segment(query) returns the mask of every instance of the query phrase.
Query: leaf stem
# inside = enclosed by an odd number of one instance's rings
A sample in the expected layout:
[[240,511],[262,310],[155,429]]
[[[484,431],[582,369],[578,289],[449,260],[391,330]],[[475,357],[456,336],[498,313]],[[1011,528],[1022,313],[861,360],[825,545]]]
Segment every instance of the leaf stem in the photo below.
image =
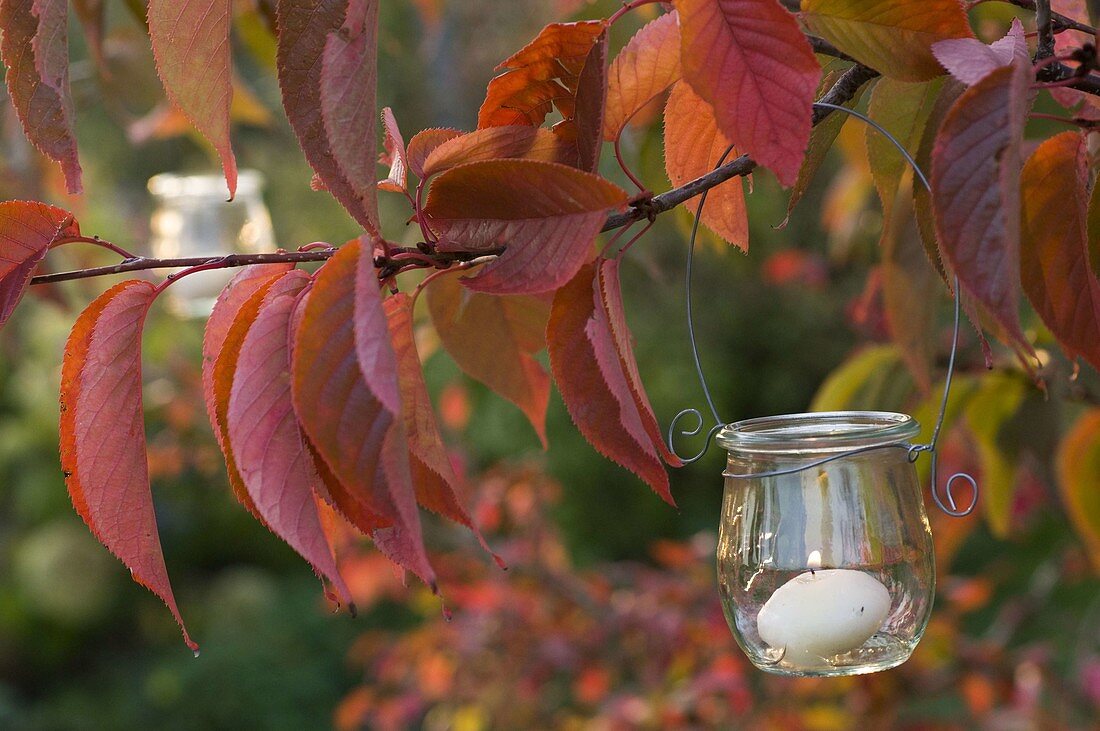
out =
[[58,239],[53,242],[49,248],[52,249],[66,244],[75,243],[86,243],[98,246],[111,251],[121,256],[125,259],[135,259],[139,257],[123,248],[111,242],[98,237],[72,236]]
[[607,24],[612,25],[616,22],[623,16],[632,10],[647,4],[653,4],[661,0],[631,0],[629,1],[624,1],[621,8],[608,18]]
[[634,184],[640,191],[645,191],[646,187],[634,174],[623,159],[621,151],[621,132],[616,137],[613,144],[615,157],[621,169],[624,173]]

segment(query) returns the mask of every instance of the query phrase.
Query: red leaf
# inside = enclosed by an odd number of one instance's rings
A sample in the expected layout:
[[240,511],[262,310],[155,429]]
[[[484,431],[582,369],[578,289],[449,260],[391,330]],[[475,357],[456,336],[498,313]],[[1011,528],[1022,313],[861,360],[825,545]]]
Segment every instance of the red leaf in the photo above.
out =
[[537,127],[511,125],[485,128],[456,136],[442,143],[429,154],[423,166],[423,177],[430,177],[463,164],[500,159],[522,159],[564,163],[568,161],[568,151],[563,148],[559,137],[549,130]]
[[361,257],[359,240],[344,245],[316,274],[314,286],[305,300],[295,338],[292,366],[294,406],[303,429],[337,481],[368,511],[393,524],[371,534],[379,548],[433,586],[435,577],[425,554],[409,467],[399,400],[395,357],[388,341],[388,330],[376,288],[355,284],[360,267],[373,273],[368,259]]
[[34,270],[45,256],[52,244],[65,237],[80,235],[79,226],[70,212],[38,202],[18,201],[0,201],[0,328],[4,325],[25,293]]
[[68,23],[68,3],[62,0],[3,0],[0,4],[0,49],[6,69],[6,81],[11,98],[27,138],[43,153],[60,164],[65,178],[68,192],[75,195],[82,192],[81,172],[74,133],[74,115],[69,83],[67,27]]
[[[718,128],[712,108],[685,83],[677,81],[665,107],[665,162],[666,172],[672,185],[677,187],[712,170],[731,145]],[[701,221],[728,242],[747,251],[749,234],[742,179],[737,177],[710,190]],[[727,162],[737,157],[736,150],[726,156]],[[694,213],[697,198],[686,206]]]
[[954,103],[938,132],[932,154],[932,193],[939,248],[965,289],[1001,324],[1010,340],[1031,352],[1019,325],[1020,233],[1019,175],[1022,163],[1020,150],[1024,125],[1031,102],[1029,65],[1018,61],[994,71],[964,92]]
[[310,275],[300,270],[293,270],[283,274],[268,287],[258,311],[241,345],[226,416],[229,440],[243,482],[265,524],[312,565],[318,574],[329,579],[345,602],[351,603],[350,595],[338,570],[318,515],[314,494],[319,478],[301,434],[292,404],[290,380],[289,325],[296,298],[309,283]]
[[664,437],[644,389],[633,352],[632,336],[627,325],[619,275],[619,259],[600,260],[597,275],[597,291],[606,314],[614,347],[645,432],[664,461],[671,466],[680,467],[684,463],[666,447]]
[[719,127],[736,147],[773,171],[785,187],[794,184],[810,137],[813,96],[820,76],[820,67],[795,18],[774,0],[675,0],[681,19],[683,76],[697,94],[713,106]]
[[1024,165],[1021,180],[1023,214],[1021,260],[1023,288],[1037,311],[1072,359],[1080,355],[1100,370],[1100,281],[1089,265],[1087,226],[1089,194],[1089,173],[1086,136],[1069,130],[1048,139],[1039,146]]
[[186,116],[199,132],[211,142],[221,159],[231,198],[235,195],[237,180],[237,167],[230,140],[230,108],[232,96],[230,32],[231,18],[231,0],[148,0],[148,24],[157,70],[169,98]]
[[551,368],[566,406],[577,428],[599,452],[638,475],[666,502],[675,505],[669,489],[668,477],[662,465],[657,445],[650,435],[619,356],[597,277],[597,263],[585,265],[570,282],[556,292],[547,331],[547,342]]
[[603,133],[604,140],[612,141],[617,138],[633,116],[681,77],[679,17],[676,12],[660,16],[641,28],[616,57],[610,66],[606,111]]
[[472,289],[499,294],[539,293],[555,289],[568,281],[592,255],[594,240],[609,213],[626,205],[627,193],[601,177],[553,163],[524,160],[495,160],[464,165],[451,169],[434,180],[425,209],[432,227],[440,234],[439,250],[492,251],[504,247],[504,253],[476,276],[462,281]]
[[550,378],[533,355],[545,347],[546,324],[549,313],[549,302],[543,298],[526,296],[496,296],[472,292],[453,277],[442,277],[433,281],[426,291],[430,315],[443,346],[467,375],[483,383],[496,393],[515,404],[527,416],[545,448],[546,444],[545,423],[550,390]]
[[448,128],[431,128],[419,132],[409,141],[407,149],[407,158],[410,169],[416,174],[418,178],[423,179],[427,177],[424,167],[429,156],[440,146],[449,140],[462,135],[461,131]]
[[277,63],[284,108],[308,161],[326,188],[367,231],[377,232],[375,129],[376,44],[378,0],[281,0],[278,5],[278,44]]
[[408,165],[404,141],[392,111],[388,106],[382,110],[382,120],[385,133],[384,144],[386,160],[391,167],[387,178],[377,183],[379,189],[400,193],[407,191],[407,177]]
[[603,143],[602,132],[607,90],[607,31],[598,36],[595,43],[587,56],[579,77],[574,104],[574,114],[553,126],[553,131],[568,149],[575,152],[576,167],[591,172],[597,172]]
[[933,44],[932,51],[938,61],[958,80],[972,86],[993,70],[1011,64],[1014,59],[1028,60],[1028,52],[1023,27],[1018,18],[1013,20],[1010,29],[1004,37],[988,46],[975,38],[963,38],[943,40]]
[[491,552],[482,535],[459,500],[460,483],[442,440],[431,401],[428,393],[414,339],[412,301],[406,294],[400,293],[386,299],[383,304],[388,321],[390,334],[397,360],[397,371],[404,412],[404,424],[409,447],[413,482],[420,505],[470,529],[484,549],[490,553],[503,568],[503,563]]
[[235,457],[229,443],[227,415],[233,380],[245,335],[257,315],[264,296],[275,281],[293,268],[293,264],[252,265],[239,272],[221,293],[207,321],[203,342],[202,380],[204,400],[211,426],[225,459],[229,482],[237,499],[259,520],[264,520],[252,500],[238,470]]
[[486,97],[479,111],[478,127],[513,125],[539,126],[555,106],[566,120],[574,114],[574,101],[581,73],[591,50],[606,28],[606,21],[584,21],[573,23],[555,23],[546,26],[533,41],[500,64],[495,70],[504,72],[490,81]]
[[158,292],[150,282],[131,280],[115,285],[94,301],[78,318],[66,345],[62,374],[60,431],[61,435],[61,460],[72,502],[97,539],[128,567],[135,581],[152,591],[167,605],[181,627],[186,644],[193,650],[198,650],[183,624],[172,592],[160,544],[149,481],[144,426],[140,351],[142,330],[148,309]]

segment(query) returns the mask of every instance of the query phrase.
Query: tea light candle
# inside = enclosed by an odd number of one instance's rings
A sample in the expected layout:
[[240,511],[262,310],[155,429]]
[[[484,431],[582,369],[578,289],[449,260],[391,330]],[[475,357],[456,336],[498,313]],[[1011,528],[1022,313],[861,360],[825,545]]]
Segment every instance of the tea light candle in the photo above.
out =
[[[889,613],[891,598],[885,586],[874,577],[862,571],[843,569],[813,569],[790,580],[778,588],[762,607],[757,617],[759,636],[774,649],[785,648],[784,660],[791,663],[820,664],[822,659],[859,648],[878,630]],[[808,559],[809,566],[820,565],[820,552],[814,551]]]

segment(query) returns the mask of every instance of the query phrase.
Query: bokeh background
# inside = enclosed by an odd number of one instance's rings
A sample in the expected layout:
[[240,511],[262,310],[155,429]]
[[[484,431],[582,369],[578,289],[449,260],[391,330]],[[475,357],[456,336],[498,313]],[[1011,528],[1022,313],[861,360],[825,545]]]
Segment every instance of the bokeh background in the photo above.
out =
[[[679,510],[670,509],[629,474],[598,456],[574,430],[558,396],[552,396],[546,453],[519,411],[460,374],[424,324],[419,343],[444,430],[468,476],[467,498],[494,548],[512,568],[501,573],[466,533],[428,517],[426,530],[451,622],[438,599],[416,584],[407,586],[368,544],[344,552],[343,570],[362,610],[357,620],[332,612],[308,566],[235,503],[202,405],[198,374],[202,324],[156,307],[145,335],[146,423],[158,521],[176,597],[203,654],[192,659],[167,611],[95,541],[71,507],[57,460],[57,395],[63,342],[79,309],[109,284],[102,279],[36,289],[0,335],[0,727],[17,729],[248,728],[610,728],[1095,728],[1100,712],[1100,584],[1064,513],[1050,465],[1057,434],[1085,407],[1069,399],[1046,398],[999,353],[996,373],[1020,407],[996,439],[983,442],[954,418],[944,441],[944,462],[1010,481],[1010,525],[994,534],[979,514],[955,523],[933,514],[941,581],[933,623],[911,662],[887,674],[828,681],[775,679],[754,671],[740,654],[723,621],[712,574],[723,461],[717,452],[672,476]],[[703,235],[697,266],[698,335],[702,359],[722,415],[729,420],[823,406],[914,409],[928,421],[929,394],[921,394],[887,338],[876,269],[881,218],[863,159],[863,130],[848,123],[817,180],[783,229],[788,197],[766,173],[755,176],[749,201],[753,243],[747,256]],[[211,153],[164,104],[135,2],[109,2],[103,60],[97,63],[74,23],[72,75],[87,194],[64,197],[57,173],[24,142],[10,107],[0,112],[0,195],[48,200],[74,210],[85,231],[143,251],[154,203],[145,184],[154,173],[215,171]],[[553,19],[607,16],[615,2],[483,0],[396,0],[382,4],[379,101],[393,108],[407,137],[428,126],[472,127],[491,69]],[[241,166],[261,170],[278,243],[289,248],[314,240],[341,242],[357,233],[351,219],[325,193],[310,191],[310,173],[280,110],[271,39],[256,3],[235,2],[238,78],[235,143]],[[688,214],[665,215],[626,259],[625,296],[643,378],[664,424],[681,408],[702,405],[684,326],[683,277]],[[665,187],[659,124],[641,120],[624,141],[625,154],[655,191]],[[400,198],[381,194],[388,237],[414,243]],[[103,253],[68,247],[47,262],[56,271],[112,261]],[[961,371],[980,373],[983,359],[969,331],[964,337]],[[1031,323],[1055,376],[1070,368]],[[1098,392],[1096,374],[1085,368],[1075,383],[1083,401]],[[612,43],[622,45],[645,14],[616,29]],[[986,20],[1003,24],[1011,10],[993,8]],[[610,159],[604,173],[621,180]]]

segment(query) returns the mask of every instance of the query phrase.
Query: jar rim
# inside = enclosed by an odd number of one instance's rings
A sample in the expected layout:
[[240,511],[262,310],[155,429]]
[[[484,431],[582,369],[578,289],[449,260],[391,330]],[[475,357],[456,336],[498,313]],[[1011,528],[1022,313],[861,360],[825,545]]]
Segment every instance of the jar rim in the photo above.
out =
[[808,452],[828,453],[906,441],[920,433],[919,423],[910,415],[894,412],[872,411],[834,411],[790,414],[747,419],[725,425],[716,436],[718,444],[731,453],[795,454]]

